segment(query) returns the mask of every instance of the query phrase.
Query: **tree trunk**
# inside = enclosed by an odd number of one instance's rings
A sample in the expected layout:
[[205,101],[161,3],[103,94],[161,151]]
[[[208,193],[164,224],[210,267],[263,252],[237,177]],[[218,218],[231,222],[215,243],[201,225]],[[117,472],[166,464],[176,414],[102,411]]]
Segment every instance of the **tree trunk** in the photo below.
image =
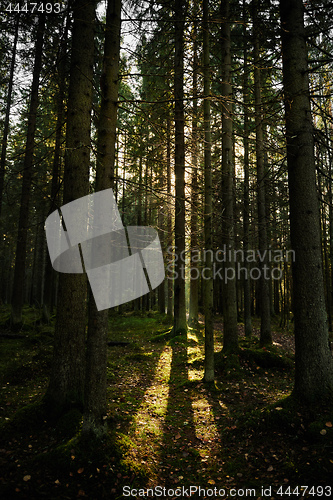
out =
[[[191,162],[192,166],[191,175],[191,221],[190,225],[191,237],[190,287],[189,318],[189,326],[194,327],[198,326],[198,309],[199,287],[200,281],[199,276],[198,253],[199,249],[198,240],[198,156],[198,78],[199,65],[198,56],[197,22],[194,22],[193,31],[193,84],[193,106],[192,129],[192,145]],[[197,12],[197,7],[195,3],[194,8],[194,15],[196,18]]]
[[0,225],[1,223],[1,218],[2,204],[4,185],[4,181],[6,162],[7,144],[8,140],[9,126],[11,104],[12,98],[13,82],[15,66],[17,47],[20,15],[19,17],[19,13],[16,18],[14,39],[13,44],[11,63],[8,87],[6,109],[5,114],[3,134],[2,142],[1,146],[0,169]]
[[292,249],[296,252],[293,264],[293,301],[296,345],[295,358],[296,363],[294,396],[306,404],[321,403],[327,401],[331,404],[333,393],[333,360],[328,344],[327,314],[325,308],[324,286],[322,266],[319,207],[316,186],[313,132],[311,113],[308,75],[306,37],[304,25],[303,0],[280,0],[280,10],[282,29],[283,74],[286,121],[288,175],[290,202],[290,224]]
[[[244,138],[243,142],[244,152],[244,183],[243,194],[244,198],[243,203],[243,248],[244,254],[246,257],[249,247],[249,230],[250,226],[249,219],[250,210],[249,189],[249,114],[248,110],[249,102],[248,65],[246,21],[247,17],[246,12],[246,5],[245,0],[243,0],[243,19],[244,49],[243,87],[244,111]],[[245,336],[250,338],[252,331],[251,308],[251,296],[249,270],[249,264],[246,258],[242,264],[246,268],[244,279],[244,320]]]
[[221,0],[221,42],[222,64],[222,79],[221,92],[223,100],[222,109],[222,197],[223,207],[222,230],[222,248],[226,250],[227,256],[224,263],[223,302],[223,315],[224,319],[223,340],[223,349],[227,352],[236,352],[238,348],[237,309],[236,286],[236,278],[234,256],[234,195],[233,191],[234,177],[233,136],[232,96],[231,75],[231,41],[229,11],[229,0]]
[[29,209],[30,195],[33,171],[34,157],[34,143],[37,115],[39,82],[42,63],[43,40],[45,27],[45,16],[43,13],[39,18],[38,23],[35,47],[35,55],[29,112],[27,136],[25,151],[21,197],[17,242],[15,258],[15,264],[14,279],[11,306],[11,327],[15,329],[20,327],[22,323],[22,311],[24,299],[25,268],[29,218]]
[[184,92],[183,85],[184,63],[184,38],[185,6],[184,2],[175,0],[174,4],[175,32],[174,78],[174,91],[175,105],[174,109],[175,131],[175,267],[174,296],[174,324],[173,335],[184,334],[187,330],[186,317],[185,286],[185,278],[184,274],[185,266],[185,168],[184,117]]
[[[95,0],[87,0],[83,6],[81,1],[77,0],[73,4],[74,12],[74,23],[73,27],[67,119],[65,167],[64,178],[64,193],[63,200],[64,204],[89,194],[90,137],[93,80],[94,38]],[[45,400],[50,406],[50,410],[60,412],[64,411],[69,407],[77,406],[82,408],[83,404],[85,363],[86,296],[87,292],[87,282],[85,274],[70,274],[60,273],[59,277],[57,315],[55,331],[53,362],[50,381]]]
[[[117,115],[118,88],[119,82],[119,70],[121,11],[121,0],[108,0],[106,19],[106,33],[105,37],[103,71],[101,82],[101,92],[102,98],[98,126],[96,184],[96,192],[114,187],[114,172],[116,141]],[[106,432],[105,420],[102,419],[106,412],[107,380],[107,353],[108,309],[98,311],[92,294],[90,294],[86,368],[85,389],[85,399],[83,425],[82,432],[86,434],[92,434],[98,437]]]
[[268,243],[266,217],[265,177],[264,158],[263,124],[262,119],[261,88],[259,42],[257,0],[253,2],[254,7],[253,20],[254,42],[254,83],[255,105],[256,146],[257,185],[258,222],[259,244],[259,249],[260,257],[259,261],[260,277],[260,310],[261,318],[260,343],[262,346],[272,344],[271,325],[270,288],[270,281],[267,272],[267,268],[269,268],[269,262],[266,256],[268,252]]
[[212,257],[213,251],[212,224],[212,215],[213,211],[212,198],[212,183],[211,160],[211,137],[210,122],[211,118],[210,111],[210,68],[208,6],[208,0],[203,0],[203,49],[204,79],[204,177],[205,181],[204,186],[205,193],[204,208],[204,226],[205,248],[205,256],[204,261],[205,273],[203,278],[204,282],[204,304],[205,326],[205,363],[204,382],[214,382],[214,339],[213,316],[213,282],[212,271],[213,261]]
[[[66,25],[62,39],[60,52],[58,76],[59,80],[59,85],[57,99],[57,118],[55,136],[55,144],[53,161],[51,191],[50,195],[51,201],[48,215],[60,207],[60,183],[61,161],[61,154],[64,120],[65,73],[65,60],[67,47],[69,20],[69,14],[66,21]],[[55,279],[56,275],[49,258],[47,258],[45,263],[44,282],[42,320],[45,323],[49,323],[52,312],[53,304],[53,296],[55,288]]]

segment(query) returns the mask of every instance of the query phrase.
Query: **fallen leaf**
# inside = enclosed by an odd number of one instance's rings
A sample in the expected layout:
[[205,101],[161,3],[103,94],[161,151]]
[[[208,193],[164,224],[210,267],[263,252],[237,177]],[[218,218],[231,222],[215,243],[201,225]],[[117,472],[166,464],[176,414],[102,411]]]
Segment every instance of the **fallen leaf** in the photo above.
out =
[[269,466],[267,470],[269,472],[273,471],[273,466]]
[[30,480],[31,479],[31,475],[25,475],[23,478],[23,479],[25,482]]
[[331,428],[332,427],[332,423],[330,422],[326,422],[325,426],[326,424],[326,428],[327,427]]
[[327,432],[326,429],[322,429],[320,432],[321,435],[326,435]]
[[84,470],[83,466],[81,469],[80,467],[77,471],[78,474],[81,474]]

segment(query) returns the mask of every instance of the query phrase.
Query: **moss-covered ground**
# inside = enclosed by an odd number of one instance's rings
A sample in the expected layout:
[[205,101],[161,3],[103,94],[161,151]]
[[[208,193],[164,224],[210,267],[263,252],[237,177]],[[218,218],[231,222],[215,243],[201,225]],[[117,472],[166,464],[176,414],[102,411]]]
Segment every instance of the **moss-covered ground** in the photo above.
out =
[[[238,355],[225,357],[222,352],[222,332],[221,319],[216,319],[216,383],[208,386],[203,383],[204,338],[202,325],[197,329],[189,329],[187,336],[169,337],[171,326],[160,314],[135,315],[127,314],[110,316],[109,341],[128,341],[126,345],[108,346],[108,436],[102,443],[82,442],[80,436],[81,414],[75,409],[57,421],[46,420],[40,402],[46,387],[52,357],[53,325],[43,326],[38,323],[38,311],[26,308],[24,327],[17,337],[8,337],[5,323],[9,309],[2,308],[0,320],[0,372],[2,392],[0,407],[1,426],[0,498],[63,499],[87,498],[92,499],[135,498],[135,489],[138,498],[186,498],[190,486],[202,488],[200,495],[192,489],[192,498],[275,498],[324,498],[333,482],[333,415],[328,408],[302,408],[289,397],[292,390],[294,365],[292,334],[275,328],[273,348],[259,348],[257,328],[251,340],[244,339],[243,326],[239,324],[240,348]],[[166,487],[164,496],[158,496],[159,490],[145,492],[144,488]],[[132,488],[133,496],[127,495]],[[307,491],[300,486],[309,486]]]

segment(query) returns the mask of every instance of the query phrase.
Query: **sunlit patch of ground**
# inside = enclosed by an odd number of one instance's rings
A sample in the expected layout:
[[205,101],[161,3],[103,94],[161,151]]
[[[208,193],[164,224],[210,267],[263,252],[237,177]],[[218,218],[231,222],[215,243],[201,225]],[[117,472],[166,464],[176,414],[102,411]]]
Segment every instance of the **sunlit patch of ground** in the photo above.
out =
[[168,404],[169,390],[168,382],[170,377],[172,356],[172,347],[166,346],[163,351],[158,362],[153,380],[143,396],[143,400],[132,421],[128,434],[132,443],[131,447],[128,452],[132,462],[140,461],[140,465],[147,463],[151,466],[158,461],[160,444],[163,437],[163,425]]

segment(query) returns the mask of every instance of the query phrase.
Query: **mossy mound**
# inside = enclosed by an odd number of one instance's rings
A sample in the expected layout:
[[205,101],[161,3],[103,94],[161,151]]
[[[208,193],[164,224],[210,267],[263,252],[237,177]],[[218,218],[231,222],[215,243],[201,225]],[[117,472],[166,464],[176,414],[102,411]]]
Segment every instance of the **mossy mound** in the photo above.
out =
[[226,379],[231,380],[238,380],[243,377],[243,373],[238,354],[231,353],[226,355],[223,350],[220,352],[215,354],[215,367],[216,371]]
[[263,347],[264,348],[256,347],[241,347],[239,351],[239,355],[240,359],[249,363],[255,368],[258,366],[265,369],[273,369],[283,371],[292,371],[294,367],[294,361],[292,357],[286,355],[282,355],[278,353],[273,350]]

